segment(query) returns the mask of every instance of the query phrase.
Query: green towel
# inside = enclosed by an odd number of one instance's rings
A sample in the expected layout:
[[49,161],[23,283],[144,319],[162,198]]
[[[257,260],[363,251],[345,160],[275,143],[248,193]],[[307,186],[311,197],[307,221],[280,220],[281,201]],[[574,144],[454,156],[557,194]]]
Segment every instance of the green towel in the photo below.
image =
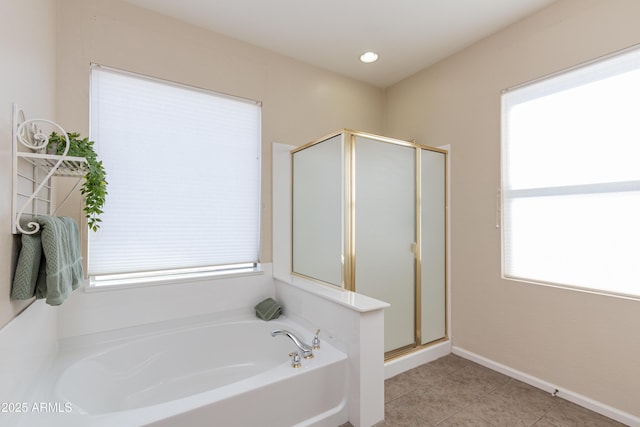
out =
[[256,316],[266,321],[276,319],[280,316],[282,312],[282,308],[276,301],[271,298],[267,298],[255,306]]
[[42,256],[42,249],[40,233],[30,235],[28,234],[22,234],[21,239],[22,245],[19,254],[18,261],[14,275],[11,297],[13,299],[26,300],[34,297],[36,285],[38,278]]
[[41,228],[39,233],[32,235],[22,234],[22,245],[14,278],[12,297],[18,299],[27,299],[33,297],[46,299],[48,305],[60,305],[72,291],[78,288],[83,279],[82,261],[80,255],[80,245],[78,227],[73,218],[65,217],[39,216],[32,219],[40,224]]

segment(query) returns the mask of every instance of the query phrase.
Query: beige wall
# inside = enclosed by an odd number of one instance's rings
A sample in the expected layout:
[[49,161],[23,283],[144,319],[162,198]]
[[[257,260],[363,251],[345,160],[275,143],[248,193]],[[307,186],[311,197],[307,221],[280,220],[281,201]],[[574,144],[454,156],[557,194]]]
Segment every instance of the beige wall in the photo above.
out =
[[60,121],[73,130],[88,132],[89,66],[92,62],[261,101],[263,102],[263,122],[262,262],[271,262],[271,142],[300,145],[343,127],[349,127],[380,133],[382,125],[383,91],[375,87],[309,66],[280,55],[182,23],[120,1],[88,0],[60,0],[60,25],[58,53],[58,108]]
[[[299,145],[344,127],[379,133],[382,127],[383,93],[381,89],[316,68],[299,62],[153,13],[116,0],[22,0],[18,2],[0,0],[1,50],[5,59],[0,70],[0,151],[1,155],[0,222],[3,230],[0,234],[0,327],[27,305],[9,300],[10,289],[17,247],[10,233],[11,171],[11,102],[15,100],[25,106],[29,115],[56,119],[67,130],[88,134],[89,66],[92,62],[261,101],[263,105],[262,262],[271,262],[271,142]],[[76,194],[60,213],[81,219],[80,197]]]
[[563,0],[539,13],[502,31],[386,90],[385,131],[387,135],[437,146],[451,143],[452,315],[453,345],[459,347],[640,417],[640,373],[638,328],[640,324],[640,302],[521,283],[501,279],[500,233],[496,226],[496,191],[500,184],[500,93],[503,89],[640,42],[640,2],[633,0]]
[[18,2],[7,0],[0,0],[0,51],[3,59],[0,68],[0,327],[28,305],[30,301],[10,301],[9,298],[19,239],[11,234],[12,170],[12,103],[15,102],[22,107],[29,118],[43,117],[48,118],[55,118],[55,68],[57,0],[22,0]]

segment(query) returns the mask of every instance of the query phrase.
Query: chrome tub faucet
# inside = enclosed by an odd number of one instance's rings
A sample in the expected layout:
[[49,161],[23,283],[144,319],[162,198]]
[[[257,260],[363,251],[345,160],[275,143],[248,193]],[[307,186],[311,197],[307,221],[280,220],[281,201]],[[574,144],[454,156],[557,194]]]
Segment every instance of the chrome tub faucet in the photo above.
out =
[[272,331],[271,334],[272,337],[275,337],[279,335],[284,335],[291,339],[300,351],[303,358],[309,359],[314,357],[313,352],[313,348],[309,345],[303,342],[292,333],[286,330],[281,330],[277,329]]

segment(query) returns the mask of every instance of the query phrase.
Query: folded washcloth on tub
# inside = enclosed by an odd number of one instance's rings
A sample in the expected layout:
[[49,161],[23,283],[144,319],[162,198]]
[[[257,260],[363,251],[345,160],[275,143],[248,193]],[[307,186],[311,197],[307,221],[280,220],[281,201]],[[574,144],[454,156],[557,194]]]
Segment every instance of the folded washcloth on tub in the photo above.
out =
[[69,217],[56,217],[44,215],[33,218],[41,227],[37,234],[22,234],[22,244],[14,277],[11,297],[15,299],[45,298],[48,305],[60,305],[72,291],[78,288],[83,279],[83,274],[78,227],[75,221]]
[[276,301],[271,298],[267,298],[255,306],[256,316],[263,320],[268,321],[273,319],[277,319],[282,313],[282,308]]

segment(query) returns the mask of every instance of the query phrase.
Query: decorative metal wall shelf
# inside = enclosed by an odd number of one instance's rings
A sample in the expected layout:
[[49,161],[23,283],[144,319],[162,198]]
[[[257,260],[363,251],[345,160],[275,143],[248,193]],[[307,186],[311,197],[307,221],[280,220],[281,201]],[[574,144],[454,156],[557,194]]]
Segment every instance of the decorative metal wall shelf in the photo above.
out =
[[[40,228],[38,222],[30,221],[25,217],[32,218],[39,214],[46,214],[55,215],[68,199],[78,186],[87,172],[85,158],[66,156],[70,144],[66,131],[59,125],[51,120],[43,119],[31,119],[27,120],[22,109],[14,103],[13,108],[13,199],[12,234],[36,234]],[[71,177],[77,178],[77,182],[58,206],[54,210],[51,182],[52,176]],[[48,127],[66,137],[66,147],[61,155],[46,153],[50,132],[43,131],[41,126]]]

